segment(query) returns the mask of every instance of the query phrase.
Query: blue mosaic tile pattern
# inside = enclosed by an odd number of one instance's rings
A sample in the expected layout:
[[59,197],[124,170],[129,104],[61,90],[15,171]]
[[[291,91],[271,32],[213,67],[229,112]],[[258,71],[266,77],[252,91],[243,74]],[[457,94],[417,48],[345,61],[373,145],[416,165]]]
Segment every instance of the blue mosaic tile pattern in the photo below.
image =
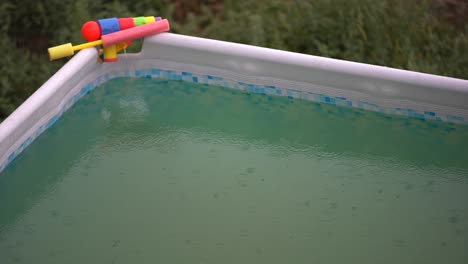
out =
[[358,108],[382,113],[400,115],[406,116],[418,119],[424,119],[442,121],[446,121],[455,123],[468,124],[468,122],[462,117],[448,115],[443,117],[433,112],[420,112],[412,109],[402,108],[397,108],[390,110],[384,108],[374,103],[362,101],[354,101],[348,100],[344,97],[336,97],[288,88],[280,88],[273,85],[259,85],[242,82],[235,82],[231,80],[227,80],[220,77],[208,75],[196,75],[189,72],[158,69],[140,69],[135,72],[135,77],[158,78],[173,80],[179,80],[210,85],[217,85],[241,90],[252,93],[269,95],[286,96],[289,98],[295,98],[315,101],[321,103]]
[[450,115],[443,117],[434,112],[419,112],[411,109],[401,108],[396,108],[390,111],[371,102],[359,101],[351,101],[344,97],[336,97],[288,88],[280,88],[273,85],[258,85],[250,83],[239,82],[210,75],[200,75],[184,71],[179,71],[151,68],[146,69],[140,69],[133,72],[127,70],[120,72],[111,72],[98,77],[93,81],[87,84],[82,88],[73,97],[69,98],[59,111],[43,124],[25,140],[20,145],[16,150],[9,154],[7,159],[0,165],[0,172],[12,161],[31,143],[48,128],[54,124],[63,114],[67,110],[78,101],[81,97],[90,92],[96,87],[111,79],[121,77],[158,78],[179,81],[184,81],[209,85],[223,86],[229,88],[238,89],[250,93],[281,96],[286,96],[291,99],[295,98],[299,99],[315,101],[320,103],[359,108],[382,113],[400,115],[418,119],[429,120],[444,121],[468,125],[468,121],[462,117]]

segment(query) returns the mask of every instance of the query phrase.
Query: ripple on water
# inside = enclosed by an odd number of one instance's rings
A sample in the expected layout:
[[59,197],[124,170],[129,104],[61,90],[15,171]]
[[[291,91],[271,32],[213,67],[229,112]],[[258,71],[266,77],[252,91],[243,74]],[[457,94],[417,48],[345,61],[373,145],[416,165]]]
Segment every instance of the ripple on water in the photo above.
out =
[[330,152],[317,150],[314,154],[318,157],[324,159],[334,159],[339,157],[343,155],[343,153],[341,152]]

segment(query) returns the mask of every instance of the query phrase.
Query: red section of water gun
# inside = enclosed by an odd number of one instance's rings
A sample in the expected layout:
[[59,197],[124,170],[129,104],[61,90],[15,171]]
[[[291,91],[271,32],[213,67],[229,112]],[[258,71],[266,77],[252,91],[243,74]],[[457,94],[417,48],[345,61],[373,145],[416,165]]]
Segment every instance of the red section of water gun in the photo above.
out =
[[101,30],[99,24],[95,21],[89,21],[84,24],[83,25],[81,29],[82,36],[89,42],[97,40],[101,38]]
[[120,28],[120,30],[124,30],[135,27],[134,19],[132,18],[119,18],[118,21]]

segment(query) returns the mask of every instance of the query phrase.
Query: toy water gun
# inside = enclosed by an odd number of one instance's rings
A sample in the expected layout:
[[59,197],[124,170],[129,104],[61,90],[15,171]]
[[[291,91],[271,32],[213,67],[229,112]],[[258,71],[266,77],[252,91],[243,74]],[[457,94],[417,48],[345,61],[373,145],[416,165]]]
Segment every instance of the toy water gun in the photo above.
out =
[[70,43],[50,48],[48,50],[50,60],[54,60],[74,55],[74,52],[86,48],[102,45],[103,47],[102,53],[104,62],[112,62],[117,61],[117,52],[122,49],[126,48],[131,42],[131,40],[141,38],[150,35],[167,31],[171,28],[167,19],[162,19],[158,17],[136,17],[134,18],[109,18],[96,21],[87,21],[82,27],[81,31],[84,38],[89,42],[74,46]]

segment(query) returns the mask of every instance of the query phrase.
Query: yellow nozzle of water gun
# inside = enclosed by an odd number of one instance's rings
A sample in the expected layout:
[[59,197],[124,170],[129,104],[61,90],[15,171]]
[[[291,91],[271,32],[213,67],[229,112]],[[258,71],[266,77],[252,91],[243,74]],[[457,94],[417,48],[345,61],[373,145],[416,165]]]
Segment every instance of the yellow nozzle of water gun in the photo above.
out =
[[50,61],[74,55],[74,52],[83,49],[100,45],[102,45],[102,40],[98,40],[90,42],[74,46],[70,43],[65,44],[49,48],[48,50],[49,56]]

